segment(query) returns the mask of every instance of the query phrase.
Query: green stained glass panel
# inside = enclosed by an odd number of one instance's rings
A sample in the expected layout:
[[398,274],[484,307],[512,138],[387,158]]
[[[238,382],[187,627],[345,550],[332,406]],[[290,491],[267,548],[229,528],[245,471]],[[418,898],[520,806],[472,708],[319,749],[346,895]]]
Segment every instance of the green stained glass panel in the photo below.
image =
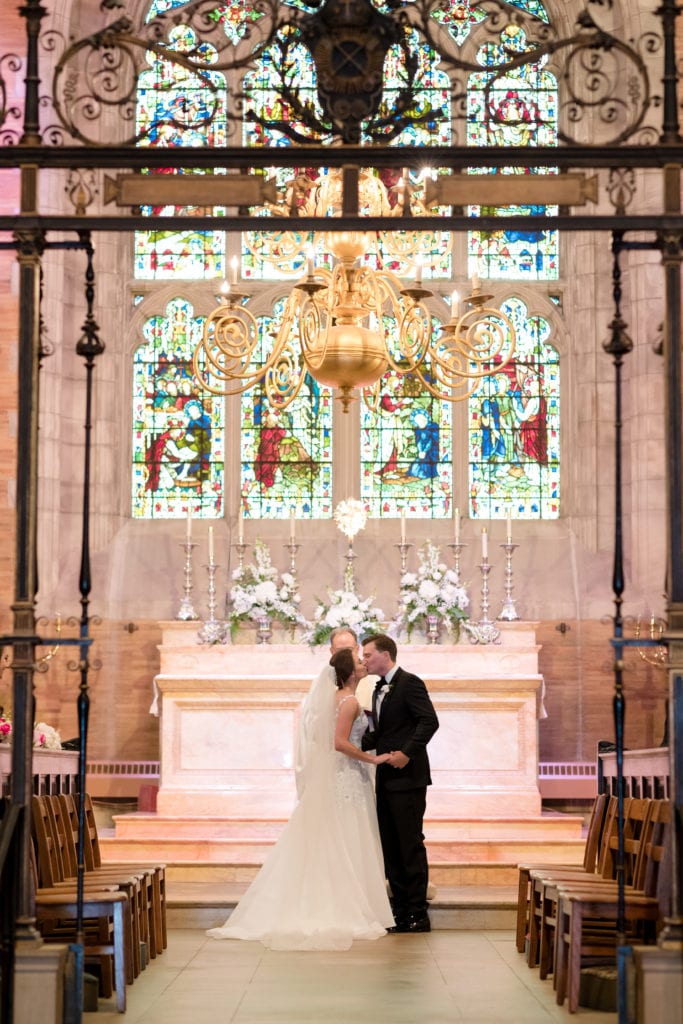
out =
[[[538,62],[523,66],[493,79],[489,71],[473,73],[469,79],[467,101],[467,144],[473,146],[553,146],[557,144],[557,85],[555,77],[544,68],[545,58]],[[554,280],[559,276],[558,231],[513,230],[483,231],[476,229],[468,233],[468,274],[476,272],[482,277],[524,280]],[[479,50],[478,59],[482,65],[495,65],[528,48],[525,33],[517,26],[508,26],[501,34],[500,43],[488,43]],[[558,207],[521,205],[501,208],[473,206],[467,211],[474,217],[502,213],[508,215],[555,215]],[[554,169],[505,167],[499,173],[518,174],[556,173]],[[486,169],[486,173],[496,173],[495,169]]]
[[[226,140],[225,85],[223,76],[219,72],[204,71],[199,75],[150,51],[147,56],[151,67],[140,74],[138,81],[136,124],[139,133],[145,133],[140,145],[158,147],[225,145]],[[161,231],[150,229],[135,234],[134,272],[137,279],[157,280],[173,278],[204,279],[225,276],[225,235],[218,231]],[[206,44],[197,44],[195,33],[184,25],[171,32],[172,47],[182,53],[192,53],[195,48],[208,63],[215,57],[215,51]],[[143,207],[143,212],[152,217],[204,212],[199,207]],[[162,169],[153,173],[169,174],[175,172]],[[218,216],[224,211],[217,207],[214,211]]]
[[146,321],[143,327],[144,342],[137,350],[134,357],[133,410],[132,515],[136,518],[182,518],[190,507],[196,517],[215,518],[222,514],[224,468],[223,462],[224,442],[223,399],[213,396],[201,388],[193,373],[193,353],[202,335],[204,317],[194,317],[192,304],[178,297],[169,303],[164,316],[154,316]]
[[560,377],[558,352],[549,344],[550,324],[541,316],[529,316],[526,305],[514,296],[500,306],[514,324],[517,339],[515,356],[508,364],[482,379],[468,401],[470,515],[474,518],[502,519],[510,508],[514,519],[552,519],[560,517]]
[[[285,409],[279,410],[269,404],[262,388],[257,386],[244,393],[241,402],[241,491],[244,516],[257,519],[287,519],[293,509],[297,518],[330,518],[332,514],[332,435],[333,399],[331,390],[322,386],[307,374],[298,397]],[[282,314],[283,304],[281,300],[275,305],[273,315],[259,318],[259,342],[253,360],[255,366],[263,364],[273,333],[277,331]]]
[[[383,376],[377,412],[372,410],[363,402],[361,406],[361,497],[371,517],[398,517],[405,508],[407,516],[435,519],[452,516],[452,405],[431,396],[411,374],[398,374],[390,370]],[[385,329],[391,330],[393,322],[386,318]]]

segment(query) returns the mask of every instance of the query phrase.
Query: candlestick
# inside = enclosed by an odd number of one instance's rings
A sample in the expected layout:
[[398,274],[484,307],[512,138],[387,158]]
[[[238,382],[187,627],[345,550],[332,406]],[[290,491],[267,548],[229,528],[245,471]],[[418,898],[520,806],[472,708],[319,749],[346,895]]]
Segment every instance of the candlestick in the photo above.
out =
[[285,545],[290,554],[290,564],[289,571],[296,581],[297,572],[296,567],[296,555],[301,545],[296,543],[292,539],[290,543]]
[[189,504],[187,509],[186,532],[186,540],[188,543],[191,539],[192,531],[192,510]]
[[487,529],[484,527],[481,532],[481,540],[482,560],[486,561],[488,554],[488,538]]
[[485,644],[499,642],[500,632],[490,618],[489,613],[489,588],[488,577],[492,567],[488,562],[488,555],[482,555],[482,560],[479,566],[481,577],[481,593],[480,606],[481,616],[478,622],[473,624],[469,630],[471,639],[475,642]]
[[460,541],[460,515],[459,508],[456,506],[454,514],[454,540],[456,545],[459,545]]
[[191,621],[199,618],[193,607],[191,593],[193,588],[192,581],[192,550],[196,545],[190,541],[190,534],[188,529],[186,540],[181,545],[185,551],[184,576],[184,592],[182,597],[176,619],[182,621]]
[[209,526],[208,531],[208,556],[209,564],[212,565],[214,564],[214,547],[213,526]]
[[238,556],[238,570],[242,570],[244,567],[244,557],[246,550],[251,546],[241,541],[236,542],[238,543],[231,545],[236,549]]
[[210,548],[210,560],[207,566],[208,580],[208,615],[197,635],[198,644],[225,644],[230,631],[227,624],[218,620],[215,615],[216,601],[215,574],[219,566],[212,561],[212,551]]
[[514,587],[513,583],[512,556],[514,551],[519,545],[511,543],[508,537],[508,543],[499,545],[505,550],[506,560],[504,587],[505,596],[498,620],[505,621],[516,621],[520,618],[517,613],[512,595]]
[[401,508],[401,544],[405,546],[406,540],[406,515],[405,508]]
[[454,571],[458,585],[461,581],[460,574],[460,568],[461,552],[468,546],[467,543],[461,543],[459,540],[454,543],[450,543],[448,546],[453,550],[454,556]]
[[401,574],[404,574],[407,570],[407,556],[410,549],[413,545],[404,541],[394,546],[399,550],[401,558]]

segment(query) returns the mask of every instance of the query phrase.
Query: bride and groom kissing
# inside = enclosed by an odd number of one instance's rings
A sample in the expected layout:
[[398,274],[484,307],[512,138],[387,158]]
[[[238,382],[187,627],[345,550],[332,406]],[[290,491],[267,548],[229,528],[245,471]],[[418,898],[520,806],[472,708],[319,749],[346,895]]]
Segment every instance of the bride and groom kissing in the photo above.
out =
[[[355,939],[374,939],[388,932],[414,933],[430,931],[427,903],[428,866],[422,831],[427,787],[431,782],[426,746],[439,724],[423,680],[397,665],[397,647],[393,639],[380,633],[363,639],[361,660],[354,632],[342,626],[331,635],[331,662],[321,670],[301,706],[296,748],[297,805],[265,863],[224,925],[207,932],[211,937],[258,940],[271,949],[347,949]],[[355,691],[368,674],[378,676],[367,717]]]

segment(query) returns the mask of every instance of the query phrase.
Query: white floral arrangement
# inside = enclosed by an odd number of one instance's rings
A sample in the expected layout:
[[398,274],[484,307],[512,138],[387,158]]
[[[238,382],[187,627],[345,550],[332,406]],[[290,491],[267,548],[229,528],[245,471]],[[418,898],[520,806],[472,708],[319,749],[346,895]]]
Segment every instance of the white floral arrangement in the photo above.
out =
[[373,605],[373,598],[362,599],[348,589],[329,591],[329,603],[318,602],[313,621],[303,638],[313,647],[326,643],[333,629],[345,626],[349,627],[360,637],[374,633],[382,632],[383,611]]
[[290,573],[282,573],[278,580],[278,571],[273,567],[269,549],[262,541],[256,540],[254,549],[255,563],[234,570],[232,574],[233,585],[229,592],[229,619],[231,634],[233,638],[240,623],[265,618],[274,619],[289,627],[300,626],[307,629],[310,625],[299,610],[300,597],[294,576]]
[[437,615],[455,638],[459,636],[460,626],[468,617],[469,598],[456,573],[439,560],[440,549],[427,541],[418,554],[420,564],[416,573],[405,572],[400,581],[399,610],[392,624],[392,631],[397,632],[405,631],[409,639],[416,626],[424,625],[428,615]]
[[33,747],[42,749],[53,750],[62,750],[61,737],[57,730],[43,722],[39,722],[34,725],[33,738]]
[[367,512],[362,503],[355,499],[347,499],[338,503],[334,513],[334,519],[342,533],[352,541],[356,534],[365,527],[367,520]]

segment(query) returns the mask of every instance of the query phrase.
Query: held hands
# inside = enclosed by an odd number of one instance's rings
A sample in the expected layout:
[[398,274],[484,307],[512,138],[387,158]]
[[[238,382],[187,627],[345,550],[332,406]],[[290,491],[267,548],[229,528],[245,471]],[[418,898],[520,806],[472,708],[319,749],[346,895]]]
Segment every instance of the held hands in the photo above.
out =
[[386,763],[395,768],[402,768],[406,766],[410,759],[405,754],[400,751],[394,751],[376,756],[373,762],[378,765]]

